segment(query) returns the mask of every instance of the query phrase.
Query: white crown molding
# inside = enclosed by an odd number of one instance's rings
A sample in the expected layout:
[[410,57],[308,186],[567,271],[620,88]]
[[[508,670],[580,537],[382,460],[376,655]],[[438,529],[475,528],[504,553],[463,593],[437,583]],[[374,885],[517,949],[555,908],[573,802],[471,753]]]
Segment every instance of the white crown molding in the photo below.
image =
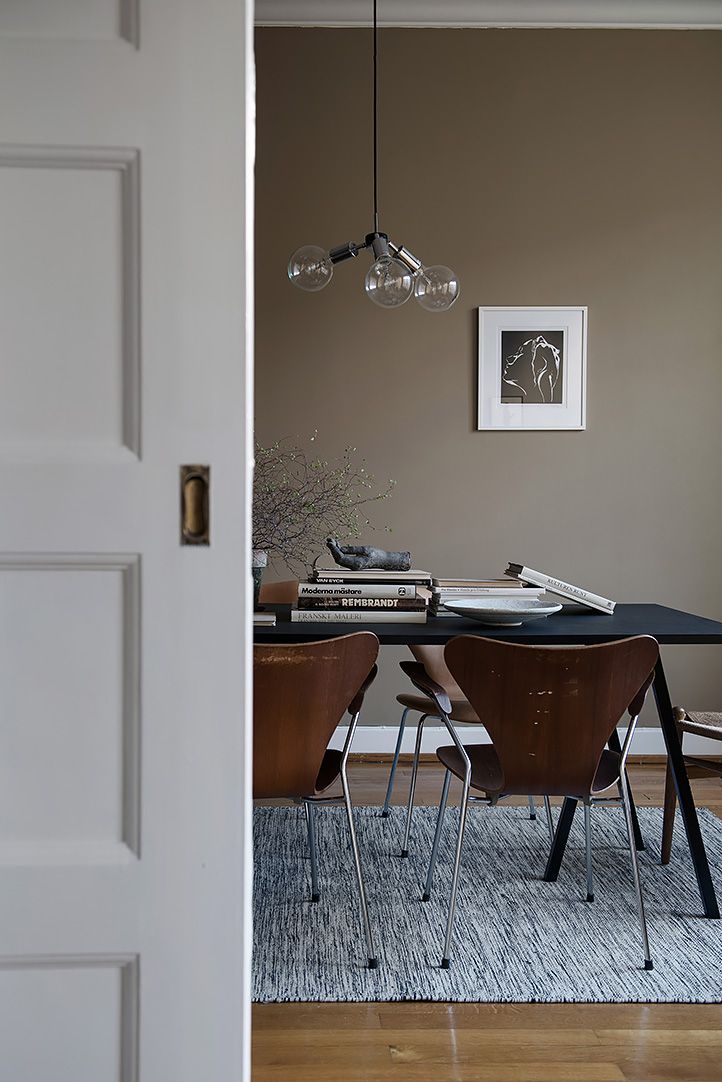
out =
[[[382,0],[379,4],[379,24],[383,26],[430,27],[454,27],[634,29],[722,29],[722,0]],[[257,26],[368,27],[371,21],[371,0],[255,0],[255,22]]]

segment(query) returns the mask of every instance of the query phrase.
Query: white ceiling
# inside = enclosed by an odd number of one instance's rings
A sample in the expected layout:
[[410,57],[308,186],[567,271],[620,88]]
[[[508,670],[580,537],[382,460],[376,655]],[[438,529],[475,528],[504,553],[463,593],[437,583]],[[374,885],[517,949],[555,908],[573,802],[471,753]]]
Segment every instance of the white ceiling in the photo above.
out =
[[[378,24],[386,26],[434,27],[559,27],[584,28],[722,29],[722,0],[378,0]],[[372,0],[255,0],[255,25],[359,27],[371,25]]]

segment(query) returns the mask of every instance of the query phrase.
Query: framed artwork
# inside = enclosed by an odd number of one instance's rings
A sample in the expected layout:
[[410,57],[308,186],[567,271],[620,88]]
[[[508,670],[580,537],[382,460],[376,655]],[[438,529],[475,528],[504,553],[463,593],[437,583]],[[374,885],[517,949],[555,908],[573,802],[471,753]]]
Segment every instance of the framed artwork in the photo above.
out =
[[587,307],[487,307],[479,309],[478,397],[477,430],[584,430],[586,417],[586,361]]

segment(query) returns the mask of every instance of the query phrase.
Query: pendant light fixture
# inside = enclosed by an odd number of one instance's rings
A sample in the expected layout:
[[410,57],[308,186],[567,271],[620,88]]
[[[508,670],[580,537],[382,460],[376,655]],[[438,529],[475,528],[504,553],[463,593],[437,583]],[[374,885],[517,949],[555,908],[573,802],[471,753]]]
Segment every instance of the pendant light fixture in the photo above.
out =
[[368,233],[362,243],[349,242],[327,251],[315,245],[307,245],[300,248],[292,255],[288,265],[288,277],[295,286],[306,291],[315,292],[325,288],[331,280],[336,264],[356,258],[361,250],[370,249],[374,260],[365,277],[365,292],[374,303],[383,308],[396,308],[404,304],[413,294],[420,306],[428,311],[448,311],[459,296],[460,286],[456,275],[449,267],[442,265],[427,266],[403,245],[396,245],[385,232],[379,232],[378,193],[378,125],[377,0],[373,0],[373,232]]

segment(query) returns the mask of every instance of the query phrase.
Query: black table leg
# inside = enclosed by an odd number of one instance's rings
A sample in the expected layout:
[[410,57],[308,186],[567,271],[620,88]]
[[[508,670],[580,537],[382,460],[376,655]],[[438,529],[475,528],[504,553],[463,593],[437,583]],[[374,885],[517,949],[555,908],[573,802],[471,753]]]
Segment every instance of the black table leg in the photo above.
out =
[[719,920],[720,914],[688,777],[682,754],[681,744],[674,721],[673,710],[661,657],[656,664],[653,688],[658,712],[667,750],[680,808],[687,836],[705,916]]
[[565,798],[557,824],[551,849],[547,862],[543,878],[547,882],[556,881],[560,868],[578,801],[571,798]]
[[[633,826],[635,841],[635,846],[638,851],[645,851],[645,845],[639,824],[638,818],[631,787],[627,777],[630,800],[630,809]],[[615,729],[609,739],[608,744],[610,750],[621,755],[621,746],[619,736],[617,730]],[[621,796],[621,785],[618,785],[618,789]]]

